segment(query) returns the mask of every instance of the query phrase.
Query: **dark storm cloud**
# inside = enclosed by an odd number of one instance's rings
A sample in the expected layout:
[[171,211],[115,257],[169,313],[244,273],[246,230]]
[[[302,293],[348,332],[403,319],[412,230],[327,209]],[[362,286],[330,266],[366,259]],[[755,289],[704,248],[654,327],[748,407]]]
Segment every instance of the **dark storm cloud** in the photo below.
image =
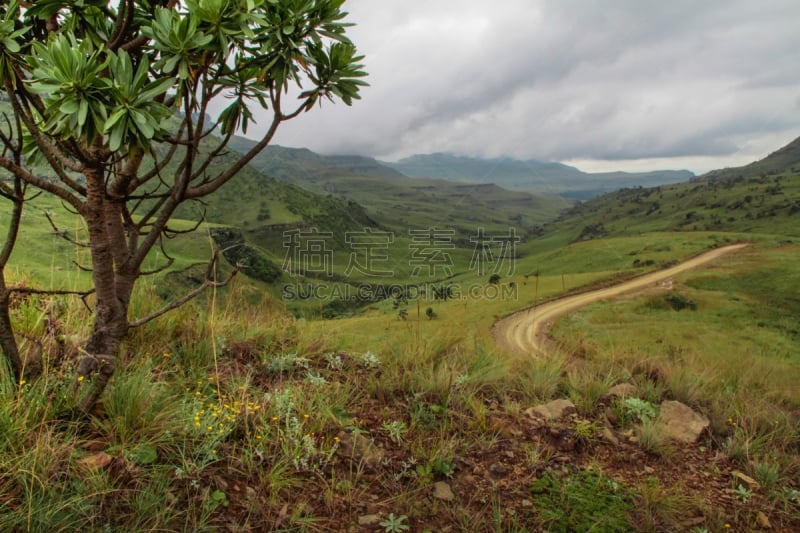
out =
[[731,156],[744,149],[769,151],[800,134],[800,108],[798,104],[800,34],[796,29],[800,16],[800,4],[794,0],[758,2],[746,0],[697,2],[526,0],[505,0],[491,4],[477,1],[352,0],[346,4],[356,25],[351,36],[366,57],[371,85],[352,108],[338,105],[316,110],[285,126],[277,142],[328,152],[348,152],[387,158],[437,151],[474,155],[550,159],[632,159]]

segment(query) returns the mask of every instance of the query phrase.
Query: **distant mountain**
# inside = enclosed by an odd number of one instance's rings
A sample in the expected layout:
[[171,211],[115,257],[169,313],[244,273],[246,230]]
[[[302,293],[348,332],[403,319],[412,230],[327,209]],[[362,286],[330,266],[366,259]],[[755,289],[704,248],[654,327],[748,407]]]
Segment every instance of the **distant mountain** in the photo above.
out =
[[604,195],[577,205],[565,212],[547,228],[549,233],[570,233],[570,240],[584,240],[657,231],[723,231],[800,236],[800,137],[791,143],[763,159],[745,166],[712,171],[689,182],[646,188],[628,188]]
[[507,158],[484,159],[436,153],[423,155],[415,155],[393,163],[385,162],[383,164],[408,176],[437,178],[474,183],[493,183],[509,189],[550,193],[583,200],[622,188],[640,186],[654,186],[685,181],[694,177],[693,172],[668,170],[634,173],[619,172],[587,173],[571,166],[556,162],[544,162],[536,160],[519,160]]
[[[344,174],[355,176],[366,176],[389,179],[404,178],[405,176],[371,158],[352,155],[325,156],[304,148],[289,148],[271,144],[254,158],[251,165],[263,173],[273,178],[322,192],[330,192],[326,186],[330,180]],[[254,145],[255,141],[241,137],[233,137],[228,146],[238,152],[244,153]]]
[[[534,231],[537,226],[556,217],[560,211],[570,206],[572,202],[561,197],[518,190],[510,190],[488,183],[466,183],[451,180],[409,177],[371,158],[353,155],[326,156],[304,149],[269,146],[251,161],[251,166],[266,176],[315,192],[351,200],[363,206],[370,217],[386,227],[405,233],[409,228],[448,227],[466,235],[479,225],[486,228],[516,226],[522,233]],[[234,150],[245,153],[255,142],[237,136],[229,145]]]

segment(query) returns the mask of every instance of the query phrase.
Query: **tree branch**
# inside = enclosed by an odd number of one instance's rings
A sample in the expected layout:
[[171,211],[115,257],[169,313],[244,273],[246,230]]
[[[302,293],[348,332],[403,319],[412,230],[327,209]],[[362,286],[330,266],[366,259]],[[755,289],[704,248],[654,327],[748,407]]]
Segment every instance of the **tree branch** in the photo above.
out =
[[222,287],[228,284],[235,277],[239,270],[238,265],[226,280],[219,282],[213,277],[213,272],[219,257],[219,252],[216,252],[206,272],[206,279],[202,284],[179,299],[140,319],[129,323],[129,328],[134,328],[139,327],[187,303],[198,296],[208,288],[213,287]]
[[76,246],[84,248],[88,248],[90,247],[89,243],[81,242],[71,237],[67,231],[63,231],[58,228],[53,220],[49,210],[42,211],[53,229],[55,234]]
[[28,287],[9,287],[8,290],[10,293],[27,294],[50,295],[75,295],[84,298],[94,293],[95,289],[89,289],[84,291],[70,290],[39,289]]
[[134,12],[134,5],[133,0],[120,0],[118,10],[117,17],[112,34],[109,38],[108,48],[115,51],[119,48],[125,36],[125,32],[133,20]]
[[215,178],[207,183],[187,189],[185,197],[188,199],[194,199],[203,197],[214,192],[231,179],[270,143],[276,132],[282,120],[282,115],[280,111],[280,94],[273,98],[273,120],[269,128],[262,139],[235,163]]
[[83,204],[80,199],[61,187],[53,183],[40,178],[34,175],[20,166],[4,157],[0,157],[0,167],[4,168],[22,180],[38,188],[46,191],[62,199],[68,203],[80,213],[83,208]]
[[169,257],[166,263],[160,267],[150,270],[144,271],[140,271],[140,276],[149,276],[157,274],[164,271],[173,265],[175,260],[171,257]]
[[7,232],[6,239],[0,252],[0,270],[4,269],[8,262],[17,240],[22,214],[24,198],[24,193],[20,178],[15,176],[14,191],[8,191],[12,194],[8,198],[12,201],[13,206]]
[[5,81],[5,88],[11,102],[15,114],[21,118],[26,127],[33,137],[37,145],[47,159],[53,169],[59,177],[63,181],[78,191],[77,186],[66,174],[60,165],[76,172],[83,172],[83,165],[76,163],[64,155],[58,147],[45,139],[35,122],[32,115],[29,110],[25,110],[17,99],[17,95],[22,95],[21,90],[15,90],[11,84],[11,80],[7,78]]

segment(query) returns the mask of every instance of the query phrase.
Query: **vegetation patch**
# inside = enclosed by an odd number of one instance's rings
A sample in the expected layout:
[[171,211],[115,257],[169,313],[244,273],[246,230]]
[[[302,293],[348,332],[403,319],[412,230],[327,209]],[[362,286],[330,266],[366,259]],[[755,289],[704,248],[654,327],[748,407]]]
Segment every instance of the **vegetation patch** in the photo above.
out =
[[613,480],[594,472],[583,471],[562,477],[552,472],[547,472],[531,486],[533,502],[538,514],[547,530],[557,532],[582,532],[597,531],[620,532],[634,530],[630,521],[630,514],[634,507],[634,499],[631,491]]

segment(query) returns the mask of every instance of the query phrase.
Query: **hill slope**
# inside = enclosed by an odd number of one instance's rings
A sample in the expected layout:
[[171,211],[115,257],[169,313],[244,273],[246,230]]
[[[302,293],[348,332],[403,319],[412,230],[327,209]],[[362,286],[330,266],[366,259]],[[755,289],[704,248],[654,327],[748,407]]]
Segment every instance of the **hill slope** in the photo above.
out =
[[[487,183],[466,184],[440,179],[427,179],[411,178],[383,165],[374,159],[358,156],[324,156],[308,150],[271,146],[253,159],[251,165],[261,173],[315,192],[353,200],[364,206],[369,216],[385,227],[405,232],[412,227],[446,226],[460,232],[473,231],[479,225],[498,228],[511,225],[526,230],[552,219],[572,202],[559,197],[522,191],[512,191]],[[236,138],[231,144],[232,149],[246,151],[254,142],[243,138]]]
[[605,195],[578,205],[563,214],[551,227],[551,232],[568,232],[574,241],[655,231],[727,231],[800,236],[800,138],[763,159],[742,167],[713,171],[690,182],[649,188],[629,188]]

